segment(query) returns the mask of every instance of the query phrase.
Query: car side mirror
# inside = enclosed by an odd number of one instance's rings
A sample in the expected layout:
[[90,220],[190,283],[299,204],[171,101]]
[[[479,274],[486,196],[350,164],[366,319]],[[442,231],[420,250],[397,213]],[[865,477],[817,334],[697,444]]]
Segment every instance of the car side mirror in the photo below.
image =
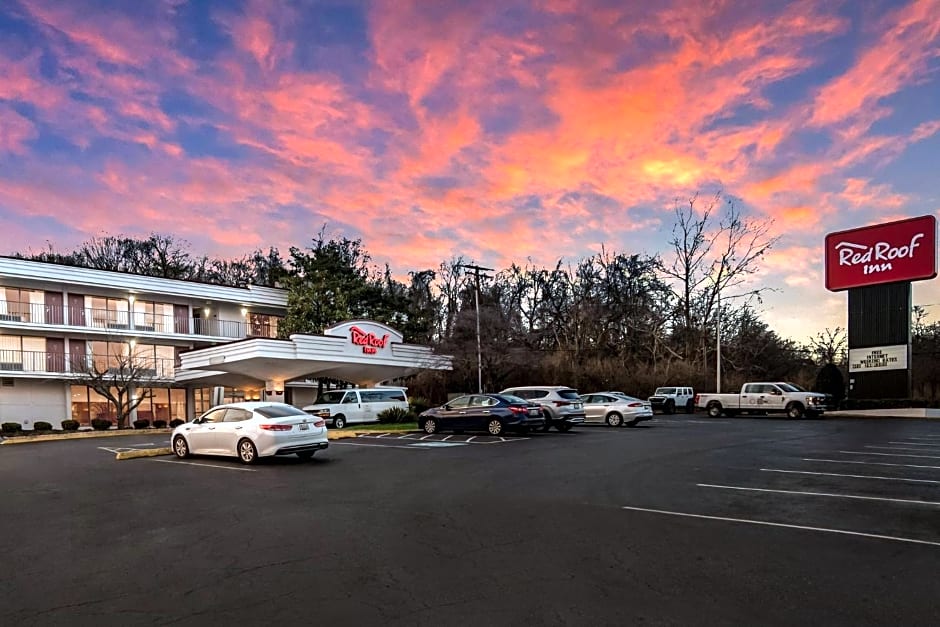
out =
[[445,404],[443,407],[444,410],[450,410],[451,408],[451,406],[449,404]]

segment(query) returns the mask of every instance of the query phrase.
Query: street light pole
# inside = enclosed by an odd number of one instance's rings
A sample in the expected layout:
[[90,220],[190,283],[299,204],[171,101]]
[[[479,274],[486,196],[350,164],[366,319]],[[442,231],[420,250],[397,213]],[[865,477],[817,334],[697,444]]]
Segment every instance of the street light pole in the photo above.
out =
[[476,322],[476,335],[478,370],[478,393],[482,394],[483,390],[482,381],[482,357],[481,342],[480,317],[479,296],[481,272],[492,271],[492,268],[487,268],[475,265],[463,264],[458,264],[459,266],[473,271],[475,278],[475,288],[474,292],[475,300]]

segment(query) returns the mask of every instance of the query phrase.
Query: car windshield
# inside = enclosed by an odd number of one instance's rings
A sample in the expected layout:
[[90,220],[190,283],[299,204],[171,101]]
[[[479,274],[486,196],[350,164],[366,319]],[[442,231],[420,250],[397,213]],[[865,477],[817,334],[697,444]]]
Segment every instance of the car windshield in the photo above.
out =
[[663,388],[657,388],[654,394],[661,395],[659,394],[665,395],[676,394],[676,388],[670,387],[665,387]]
[[520,397],[514,395],[508,394],[501,394],[499,395],[491,395],[495,398],[500,399],[507,403],[514,404],[529,404],[529,401]]
[[787,392],[806,392],[806,390],[800,386],[792,383],[779,383],[778,386],[782,389]]
[[578,394],[577,390],[569,389],[565,389],[567,390],[562,390],[558,391],[559,397],[569,400],[579,400],[580,398]]
[[338,390],[336,391],[330,391],[322,393],[318,398],[315,404],[337,404],[341,402],[345,394],[345,390]]
[[295,416],[307,416],[306,412],[294,407],[285,405],[273,405],[269,406],[265,406],[254,409],[255,413],[259,414],[267,418],[277,418]]

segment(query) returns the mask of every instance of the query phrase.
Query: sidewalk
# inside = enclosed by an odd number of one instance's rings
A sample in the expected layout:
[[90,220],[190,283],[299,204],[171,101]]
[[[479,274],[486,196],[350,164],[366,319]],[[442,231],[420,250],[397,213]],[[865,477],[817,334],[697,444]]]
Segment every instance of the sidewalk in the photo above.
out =
[[940,409],[912,408],[897,408],[895,409],[850,410],[846,410],[828,411],[824,413],[824,417],[839,418],[901,418],[940,419]]
[[130,429],[99,431],[59,432],[46,435],[7,436],[2,438],[0,444],[5,445],[34,443],[78,439],[102,438],[128,436],[147,436],[155,434],[164,434],[169,435],[173,430],[169,428]]

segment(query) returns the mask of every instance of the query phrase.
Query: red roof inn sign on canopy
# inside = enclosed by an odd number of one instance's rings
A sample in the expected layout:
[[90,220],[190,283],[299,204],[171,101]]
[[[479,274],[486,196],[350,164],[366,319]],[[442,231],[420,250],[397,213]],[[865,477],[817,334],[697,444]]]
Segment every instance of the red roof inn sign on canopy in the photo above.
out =
[[826,287],[832,292],[876,284],[931,279],[937,276],[936,219],[932,214],[920,217],[827,234],[825,244]]

